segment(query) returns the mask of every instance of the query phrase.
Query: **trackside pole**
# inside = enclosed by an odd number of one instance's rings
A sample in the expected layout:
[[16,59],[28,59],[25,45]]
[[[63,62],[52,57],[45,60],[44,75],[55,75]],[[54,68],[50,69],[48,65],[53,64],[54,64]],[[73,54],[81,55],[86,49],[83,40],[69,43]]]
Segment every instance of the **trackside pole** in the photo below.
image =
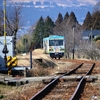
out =
[[32,69],[32,50],[30,50],[30,69]]
[[[4,47],[2,51],[4,54],[4,56],[5,68],[7,67],[7,53],[9,52],[7,48],[6,39],[6,0],[3,1],[4,9]],[[6,70],[5,69],[5,71],[6,71]]]

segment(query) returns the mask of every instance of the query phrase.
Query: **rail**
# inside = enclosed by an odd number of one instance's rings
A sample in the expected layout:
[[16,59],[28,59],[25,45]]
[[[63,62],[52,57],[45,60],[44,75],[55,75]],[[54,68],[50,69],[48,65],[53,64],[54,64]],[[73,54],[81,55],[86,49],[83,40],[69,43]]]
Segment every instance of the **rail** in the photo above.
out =
[[30,100],[40,100],[42,98],[52,90],[55,86],[56,85],[58,84],[60,78],[62,78],[64,76],[69,75],[73,73],[79,68],[83,65],[83,63],[79,65],[79,66],[72,70],[67,73],[64,74],[58,77],[51,82],[47,85],[40,91],[31,98]]
[[70,99],[71,100],[79,100],[80,97],[85,85],[86,81],[85,77],[86,75],[90,75],[95,65],[95,63],[94,63],[91,68],[80,81],[78,85],[77,86],[76,90],[75,91]]

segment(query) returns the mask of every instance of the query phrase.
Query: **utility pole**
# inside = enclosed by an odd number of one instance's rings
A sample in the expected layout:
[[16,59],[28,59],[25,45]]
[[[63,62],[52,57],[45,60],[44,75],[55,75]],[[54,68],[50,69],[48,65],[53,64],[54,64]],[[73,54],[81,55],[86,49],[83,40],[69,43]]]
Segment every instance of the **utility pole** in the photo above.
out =
[[93,37],[92,32],[92,27],[91,29],[91,35],[90,33],[91,37],[91,49],[92,47],[92,35]]
[[7,48],[6,39],[6,0],[3,1],[4,13],[4,47],[2,52],[4,53],[4,56],[5,68],[7,67],[7,58],[6,54],[9,52]]
[[42,31],[41,29],[40,36],[40,40],[41,48],[42,50]]
[[26,35],[24,38],[24,53],[26,53],[26,43],[27,39],[26,41]]
[[73,26],[73,60],[74,58],[75,49],[74,51],[75,48],[75,32],[74,34],[75,30],[75,26]]

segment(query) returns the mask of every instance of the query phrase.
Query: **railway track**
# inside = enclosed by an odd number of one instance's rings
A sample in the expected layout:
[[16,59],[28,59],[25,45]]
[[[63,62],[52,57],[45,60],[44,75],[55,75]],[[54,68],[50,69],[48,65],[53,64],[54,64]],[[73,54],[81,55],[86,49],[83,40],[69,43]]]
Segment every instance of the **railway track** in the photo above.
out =
[[[48,84],[41,90],[31,98],[29,99],[32,100],[79,100],[79,99],[81,96],[81,94],[84,88],[86,81],[85,75],[86,77],[86,75],[90,75],[91,74],[93,69],[95,65],[95,63],[91,64],[81,63],[80,65],[73,69],[68,72],[65,73],[60,76],[59,76],[53,80]],[[63,80],[63,76],[67,76],[68,75],[79,75],[77,76],[81,75],[82,76],[80,80],[81,81],[67,81]]]

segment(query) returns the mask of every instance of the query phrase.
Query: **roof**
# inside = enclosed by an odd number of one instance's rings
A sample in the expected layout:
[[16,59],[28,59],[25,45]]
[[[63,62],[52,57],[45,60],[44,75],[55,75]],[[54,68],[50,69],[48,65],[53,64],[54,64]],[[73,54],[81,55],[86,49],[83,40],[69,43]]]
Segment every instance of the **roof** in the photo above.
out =
[[84,37],[89,36],[92,32],[92,35],[96,36],[100,35],[100,30],[84,30],[82,33],[82,37]]
[[51,35],[48,37],[44,38],[44,40],[51,39],[64,39],[64,36],[56,35]]

